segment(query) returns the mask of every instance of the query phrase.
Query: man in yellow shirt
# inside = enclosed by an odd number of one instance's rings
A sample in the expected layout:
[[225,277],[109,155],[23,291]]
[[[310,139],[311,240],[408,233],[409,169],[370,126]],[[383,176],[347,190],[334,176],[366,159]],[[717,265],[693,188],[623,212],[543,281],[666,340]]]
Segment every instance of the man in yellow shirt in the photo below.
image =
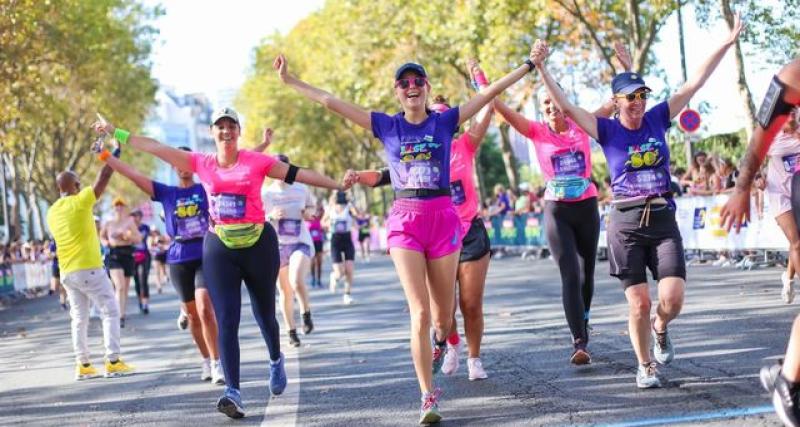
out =
[[99,173],[92,188],[80,189],[80,179],[73,171],[65,171],[59,174],[56,180],[61,196],[50,208],[47,215],[47,222],[56,244],[61,270],[62,283],[67,292],[70,304],[71,325],[73,344],[76,357],[76,381],[98,376],[98,372],[91,364],[88,343],[89,309],[90,300],[100,309],[102,320],[105,352],[105,377],[122,376],[133,371],[133,367],[126,364],[120,357],[120,312],[112,285],[104,268],[99,249],[100,245],[92,210],[94,204],[105,189],[114,171],[106,164]]

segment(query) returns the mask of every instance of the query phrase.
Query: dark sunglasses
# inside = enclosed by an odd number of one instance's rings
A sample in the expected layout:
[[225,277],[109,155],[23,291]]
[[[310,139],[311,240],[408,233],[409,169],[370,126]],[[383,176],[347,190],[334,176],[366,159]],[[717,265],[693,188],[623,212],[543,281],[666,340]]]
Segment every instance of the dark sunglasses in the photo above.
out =
[[615,95],[616,98],[624,98],[631,102],[632,102],[637,99],[645,100],[649,98],[649,93],[647,92],[637,92],[633,93],[620,95]]
[[398,87],[402,89],[408,89],[413,84],[415,87],[420,88],[424,86],[428,83],[427,79],[423,77],[416,77],[414,78],[410,78],[398,79],[395,83],[395,87]]

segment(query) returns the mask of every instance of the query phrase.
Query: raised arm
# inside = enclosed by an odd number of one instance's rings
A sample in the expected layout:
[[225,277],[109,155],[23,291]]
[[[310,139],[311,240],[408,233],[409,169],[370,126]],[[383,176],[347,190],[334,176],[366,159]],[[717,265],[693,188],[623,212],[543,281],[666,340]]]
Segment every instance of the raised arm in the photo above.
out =
[[[632,67],[632,59],[628,50],[621,42],[618,41],[614,43],[614,49],[616,58],[625,72],[631,71]],[[608,99],[592,113],[596,117],[607,118],[611,117],[614,112],[614,103],[612,99]]]
[[106,165],[132,181],[137,187],[149,196],[153,198],[154,194],[153,181],[143,175],[133,167],[113,156],[106,159]]
[[272,138],[273,134],[273,130],[270,128],[265,128],[263,132],[262,138],[262,142],[252,149],[257,152],[262,153],[268,148],[271,143]]
[[503,118],[507,122],[519,133],[523,135],[528,135],[529,120],[520,113],[511,108],[498,98],[496,98],[494,102],[494,106],[496,110]]
[[459,125],[472,117],[493,99],[511,85],[519,80],[532,70],[532,63],[525,62],[502,78],[494,82],[477,94],[464,104],[459,107]]
[[[313,170],[303,168],[299,168],[295,177],[295,181],[317,187],[338,190],[343,187],[338,182],[327,176],[319,173]],[[284,181],[289,171],[289,164],[279,161],[277,161],[271,168],[267,175],[271,178],[282,180]]]
[[479,116],[476,122],[467,130],[467,134],[469,135],[471,143],[476,147],[480,146],[486,134],[494,112],[494,105],[495,101],[486,106],[478,115]]
[[547,44],[541,40],[537,40],[534,46],[536,51],[534,61],[542,78],[544,84],[550,94],[551,98],[562,111],[575,121],[575,123],[585,131],[589,135],[597,141],[598,137],[597,118],[591,113],[571,103],[558,85],[549,73],[545,65],[544,60],[548,52]]
[[174,166],[179,169],[188,170],[192,170],[191,165],[191,153],[162,144],[155,140],[147,137],[134,135],[122,129],[118,129],[108,122],[98,121],[93,126],[94,130],[99,134],[104,134],[112,135],[122,144],[126,143],[130,146],[138,150],[146,152],[155,156]]
[[274,61],[273,66],[282,82],[291,87],[307,98],[320,104],[329,110],[365,129],[369,131],[372,130],[370,113],[364,109],[354,104],[342,100],[327,92],[313,86],[288,73],[288,66],[287,61],[282,53]]
[[706,60],[690,79],[682,85],[674,95],[668,99],[670,117],[672,120],[680,111],[684,109],[690,100],[698,90],[702,87],[721,61],[727,51],[737,40],[744,26],[738,13],[734,17],[734,22],[730,32],[726,39]]
[[113,173],[113,169],[106,164],[102,167],[97,176],[93,184],[93,189],[96,199],[99,199],[105,190],[108,184]]

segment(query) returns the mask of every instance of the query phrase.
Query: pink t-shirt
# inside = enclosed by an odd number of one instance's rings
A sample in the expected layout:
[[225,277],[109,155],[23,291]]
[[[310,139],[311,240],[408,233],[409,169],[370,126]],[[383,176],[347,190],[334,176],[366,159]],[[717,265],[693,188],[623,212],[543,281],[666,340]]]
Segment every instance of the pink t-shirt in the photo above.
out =
[[214,224],[231,224],[264,223],[265,215],[261,197],[261,189],[265,178],[268,172],[277,161],[274,157],[247,150],[239,150],[237,162],[231,167],[223,168],[219,167],[214,153],[191,153],[191,169],[198,175],[208,197],[210,218]]
[[470,137],[466,132],[457,139],[453,140],[451,148],[450,169],[450,183],[451,197],[455,206],[458,215],[462,222],[471,222],[478,212],[478,199],[473,178],[474,161],[477,150]]
[[[556,133],[550,129],[547,123],[531,121],[529,123],[528,137],[534,145],[542,173],[548,182],[557,176],[577,176],[587,178],[591,178],[591,152],[589,140],[589,136],[570,119],[566,118],[568,130],[562,133]],[[574,202],[597,196],[597,189],[591,182],[584,192],[580,197],[563,201],[569,201]],[[545,200],[560,200],[547,189],[544,196]]]

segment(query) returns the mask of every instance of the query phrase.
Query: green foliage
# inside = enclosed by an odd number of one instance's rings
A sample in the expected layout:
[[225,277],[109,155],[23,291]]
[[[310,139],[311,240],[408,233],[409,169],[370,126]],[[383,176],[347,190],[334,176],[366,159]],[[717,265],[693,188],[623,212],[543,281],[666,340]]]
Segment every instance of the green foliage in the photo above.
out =
[[477,158],[477,166],[480,170],[483,178],[484,192],[488,195],[492,194],[493,189],[496,184],[501,184],[508,189],[509,182],[508,177],[505,171],[505,166],[503,162],[502,154],[497,143],[495,136],[490,134],[481,145]]

